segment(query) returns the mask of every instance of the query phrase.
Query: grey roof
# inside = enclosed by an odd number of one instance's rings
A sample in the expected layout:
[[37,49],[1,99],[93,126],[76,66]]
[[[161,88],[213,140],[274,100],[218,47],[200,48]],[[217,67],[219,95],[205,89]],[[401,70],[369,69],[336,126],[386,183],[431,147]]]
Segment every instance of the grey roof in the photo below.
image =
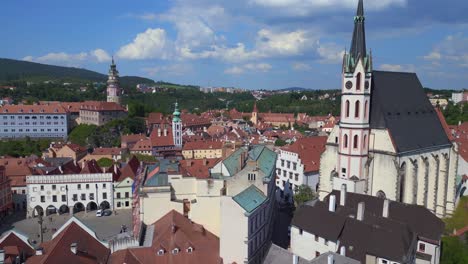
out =
[[[317,235],[331,241],[340,241],[340,245],[346,246],[346,256],[360,261],[364,263],[367,254],[385,258],[397,262],[403,262],[407,261],[411,254],[416,242],[417,236],[411,226],[403,222],[397,221],[391,218],[386,218],[373,214],[366,203],[364,220],[360,221],[356,219],[356,215],[357,209],[353,207],[351,202],[347,203],[348,207],[337,206],[335,212],[328,211],[328,201],[323,202],[318,201],[311,205],[302,205],[296,212],[292,221],[292,225],[303,230],[308,233]],[[338,198],[340,194],[335,194]]]
[[[390,201],[389,208],[389,219],[406,224],[410,227],[412,231],[416,233],[418,237],[436,242],[440,240],[445,228],[445,223],[426,208],[422,206],[402,203]],[[345,207],[347,211],[356,212],[359,202],[365,202],[365,213],[376,216],[382,216],[384,199],[372,196],[357,193],[347,192],[346,197],[346,202]],[[340,204],[340,191],[335,190],[325,198],[323,202],[328,203],[330,195],[335,195],[337,204]],[[424,218],[424,222],[420,220]],[[344,212],[343,212],[343,214],[349,214]]]
[[[294,254],[291,252],[274,244],[272,244],[265,259],[264,258],[263,264],[293,264],[293,258]],[[298,256],[298,264],[328,264],[328,256],[333,255],[334,264],[360,264],[360,262],[356,260],[338,254],[333,252],[327,252],[314,259],[309,261],[302,258]]]
[[350,52],[350,54],[355,61],[357,62],[358,58],[362,57],[362,58],[366,57],[366,45],[365,36],[364,15],[363,0],[359,0],[356,17],[354,18],[355,24],[352,40]]
[[374,71],[373,76],[370,111],[370,127],[374,129],[388,129],[398,152],[402,152],[413,151],[426,148],[446,146],[450,146],[450,142],[434,109],[428,99],[418,78],[415,73],[402,73],[394,72]]

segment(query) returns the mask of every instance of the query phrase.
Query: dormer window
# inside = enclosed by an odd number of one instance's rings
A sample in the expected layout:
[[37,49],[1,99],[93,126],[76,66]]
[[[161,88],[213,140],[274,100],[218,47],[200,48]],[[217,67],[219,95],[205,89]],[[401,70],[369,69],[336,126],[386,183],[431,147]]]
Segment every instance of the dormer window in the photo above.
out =
[[188,247],[187,250],[188,253],[192,253],[194,249],[192,247]]
[[179,248],[175,248],[172,250],[172,254],[176,255],[177,254],[180,252]]
[[158,250],[157,255],[160,256],[164,255],[165,251],[163,249],[159,249],[161,250]]

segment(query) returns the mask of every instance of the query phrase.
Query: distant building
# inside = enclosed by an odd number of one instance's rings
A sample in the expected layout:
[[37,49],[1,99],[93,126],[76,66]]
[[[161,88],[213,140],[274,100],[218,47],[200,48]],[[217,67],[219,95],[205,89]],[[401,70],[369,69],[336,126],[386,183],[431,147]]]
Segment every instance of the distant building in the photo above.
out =
[[320,256],[311,260],[307,260],[298,256],[293,254],[293,253],[274,244],[272,244],[265,259],[262,264],[360,264],[361,262],[339,254],[331,251],[320,255]]
[[[276,185],[286,193],[292,194],[296,192],[300,185],[308,185],[315,193],[317,190],[319,177],[320,157],[325,148],[327,137],[308,137],[306,138],[299,139],[291,145],[283,147],[279,152],[278,158],[276,162]],[[290,183],[291,190],[285,190],[286,182]]]
[[25,137],[36,138],[67,138],[68,132],[68,114],[62,106],[58,104],[51,104],[49,105],[5,105],[0,108],[0,123],[1,127],[0,132],[0,139],[25,138]]
[[113,181],[114,188],[113,192],[114,198],[114,209],[128,209],[132,208],[133,202],[133,186],[135,178],[139,173],[140,163],[136,157],[132,157],[124,167],[120,170],[120,174],[118,178]]
[[77,122],[80,124],[85,124],[92,125],[101,126],[113,120],[125,118],[128,115],[127,110],[117,103],[115,102],[88,101],[87,101],[85,101],[80,105],[79,119]]
[[202,141],[196,141],[186,142],[183,147],[182,152],[184,159],[204,159],[223,158],[223,142],[219,141],[212,141],[204,140]]
[[171,210],[166,214],[155,222],[146,227],[146,232],[142,239],[143,241],[141,246],[117,251],[112,254],[108,263],[113,264],[129,263],[133,264],[160,263],[192,263],[219,264],[223,262],[219,255],[219,238],[199,224],[190,220],[175,210]]
[[451,98],[454,104],[457,104],[463,102],[467,102],[468,100],[468,91],[461,91],[463,92],[456,93],[452,93],[452,98]]
[[112,102],[118,104],[122,103],[121,102],[121,98],[122,91],[120,87],[119,77],[119,73],[116,68],[113,57],[112,59],[112,63],[110,66],[107,84],[107,102]]
[[30,243],[29,239],[25,235],[13,230],[11,230],[4,233],[2,237],[0,237],[0,263],[10,264],[17,263],[25,263],[27,258],[35,255],[35,251],[34,247]]
[[134,144],[130,149],[130,153],[133,154],[147,155],[150,156],[152,155],[152,148],[151,139],[147,138],[143,139],[142,139]]
[[87,149],[77,144],[73,144],[71,143],[67,144],[57,143],[52,142],[49,148],[43,155],[44,158],[60,158],[69,157],[76,161],[80,160],[81,159],[88,154]]
[[125,149],[124,149],[117,147],[108,147],[110,148],[104,147],[98,147],[100,148],[95,148],[91,153],[82,158],[83,162],[84,161],[96,160],[97,161],[103,158],[105,158],[110,159],[114,161],[118,161],[122,159],[122,155],[125,153]]
[[1,219],[5,216],[9,215],[13,210],[12,193],[10,184],[10,180],[5,174],[5,167],[1,166],[0,167],[0,219]]
[[429,100],[432,105],[432,106],[436,107],[437,106],[441,108],[441,109],[445,109],[446,108],[448,104],[448,100],[447,99],[437,98],[433,98],[429,99]]
[[364,263],[417,263],[438,264],[440,260],[441,246],[441,238],[444,231],[444,222],[424,207],[417,205],[410,205],[366,195],[346,192],[346,187],[341,191],[334,191],[322,202],[317,200],[302,206],[295,213],[291,225],[291,249],[292,253],[307,260],[312,260],[329,251],[336,252]]

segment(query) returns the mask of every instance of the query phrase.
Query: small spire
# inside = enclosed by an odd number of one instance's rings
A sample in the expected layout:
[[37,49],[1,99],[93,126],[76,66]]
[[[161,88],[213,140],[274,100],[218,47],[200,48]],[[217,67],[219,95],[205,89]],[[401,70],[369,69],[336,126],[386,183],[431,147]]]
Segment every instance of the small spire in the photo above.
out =
[[357,11],[356,16],[361,17],[365,16],[364,15],[364,9],[363,0],[359,0]]
[[112,65],[115,65],[114,60],[114,56],[112,54]]

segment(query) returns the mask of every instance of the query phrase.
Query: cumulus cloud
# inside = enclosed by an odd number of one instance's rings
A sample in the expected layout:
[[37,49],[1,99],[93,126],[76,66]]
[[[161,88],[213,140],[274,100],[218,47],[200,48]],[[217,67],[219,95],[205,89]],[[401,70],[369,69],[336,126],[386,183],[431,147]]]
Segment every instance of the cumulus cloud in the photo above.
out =
[[40,56],[36,57],[32,56],[27,56],[22,59],[26,61],[45,63],[55,64],[69,66],[78,66],[85,62],[96,62],[101,63],[110,61],[111,59],[110,55],[106,51],[102,49],[97,49],[87,52],[74,53],[58,52],[53,52]]
[[145,32],[137,34],[134,40],[130,43],[121,47],[117,53],[118,57],[126,59],[150,59],[159,58],[163,59],[168,57],[168,46],[170,46],[169,42],[166,37],[166,33],[164,29],[158,28],[148,28]]
[[430,53],[423,57],[424,60],[432,62],[432,64],[440,66],[441,63],[448,64],[454,64],[461,67],[468,67],[468,37],[461,33],[460,34],[446,36],[446,38],[436,45]]
[[244,65],[238,66],[234,66],[225,70],[224,73],[233,75],[237,75],[242,74],[246,72],[264,72],[264,73],[269,71],[273,68],[270,64],[266,63],[249,63]]

